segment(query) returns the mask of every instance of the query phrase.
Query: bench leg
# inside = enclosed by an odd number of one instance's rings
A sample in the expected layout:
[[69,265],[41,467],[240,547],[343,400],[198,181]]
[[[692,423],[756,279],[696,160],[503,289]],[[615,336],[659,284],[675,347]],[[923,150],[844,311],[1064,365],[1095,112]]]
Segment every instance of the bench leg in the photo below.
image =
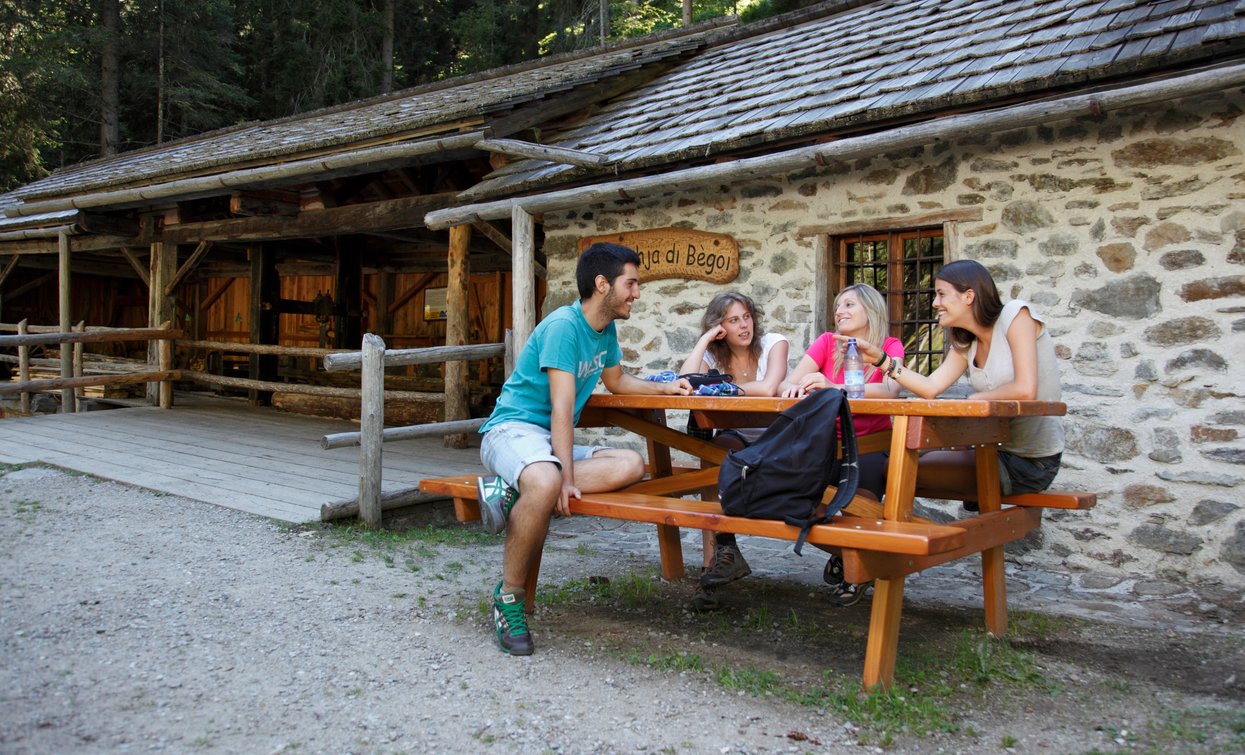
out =
[[891,579],[879,579],[875,582],[864,668],[863,685],[867,691],[876,687],[889,688],[893,682],[897,653],[898,638],[904,594],[905,577]]
[[681,543],[680,528],[676,526],[659,524],[657,526],[659,547],[660,552],[662,577],[668,581],[675,581],[680,580],[684,577],[685,573]]
[[453,499],[454,503],[455,513],[457,520],[462,523],[473,521],[479,521],[481,518],[479,506],[477,501],[473,499],[466,499],[457,497]]

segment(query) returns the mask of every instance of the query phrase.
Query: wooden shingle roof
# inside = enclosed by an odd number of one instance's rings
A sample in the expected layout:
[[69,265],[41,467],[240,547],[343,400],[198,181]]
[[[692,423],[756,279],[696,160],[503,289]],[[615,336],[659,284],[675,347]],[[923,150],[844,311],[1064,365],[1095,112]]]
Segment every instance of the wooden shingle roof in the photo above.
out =
[[438,137],[488,125],[488,119],[522,107],[539,107],[543,101],[680,56],[703,44],[706,33],[719,24],[707,24],[696,30],[665,35],[607,49],[566,55],[438,82],[389,95],[268,122],[247,124],[68,167],[11,193],[14,198],[28,202],[48,198],[123,187],[153,184],[185,177],[266,165],[313,156],[341,153],[358,147]]
[[[1236,0],[885,0],[877,2],[843,2],[841,11],[754,36],[744,36],[747,27],[651,81],[611,101],[588,120],[561,133],[545,132],[549,143],[607,155],[618,171],[705,160],[717,154],[755,149],[770,143],[879,129],[891,124],[1179,70],[1241,57],[1245,50],[1245,1]],[[501,196],[592,177],[593,170],[529,160],[506,167],[461,195],[462,200]]]

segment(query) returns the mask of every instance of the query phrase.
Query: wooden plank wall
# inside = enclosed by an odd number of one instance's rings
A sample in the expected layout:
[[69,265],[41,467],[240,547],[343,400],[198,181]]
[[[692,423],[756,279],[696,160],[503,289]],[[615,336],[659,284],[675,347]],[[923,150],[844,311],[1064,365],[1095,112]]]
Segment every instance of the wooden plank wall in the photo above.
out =
[[[474,343],[502,342],[506,328],[511,326],[509,301],[510,297],[509,272],[472,275],[470,340]],[[202,299],[206,300],[224,286],[230,287],[204,314],[204,337],[210,340],[246,342],[249,337],[249,279],[208,278]],[[424,293],[420,292],[393,313],[393,332],[381,334],[391,348],[410,348],[444,345],[445,320],[424,320]],[[319,324],[313,315],[282,315],[281,320],[281,345],[319,347]],[[310,302],[320,293],[333,294],[332,276],[292,276],[281,278],[281,295],[283,299]],[[395,298],[423,279],[423,274],[395,274]],[[370,331],[379,318],[372,302],[365,298],[363,330]],[[364,287],[374,302],[378,286],[378,275],[364,275]],[[426,288],[443,288],[446,284],[446,275],[438,275]],[[188,286],[186,297],[192,295]]]

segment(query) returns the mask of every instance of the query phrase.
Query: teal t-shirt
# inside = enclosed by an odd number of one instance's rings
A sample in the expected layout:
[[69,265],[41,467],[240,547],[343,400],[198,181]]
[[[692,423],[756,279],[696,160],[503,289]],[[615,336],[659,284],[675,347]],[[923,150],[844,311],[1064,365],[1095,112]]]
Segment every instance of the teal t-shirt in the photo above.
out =
[[577,424],[582,409],[605,368],[621,364],[621,355],[615,325],[612,321],[599,333],[586,322],[580,301],[556,310],[539,323],[519,355],[514,371],[507,380],[490,418],[479,430],[483,433],[504,422],[519,421],[534,424],[547,429],[551,427],[551,401],[547,370],[551,368],[568,372],[576,376],[574,420]]

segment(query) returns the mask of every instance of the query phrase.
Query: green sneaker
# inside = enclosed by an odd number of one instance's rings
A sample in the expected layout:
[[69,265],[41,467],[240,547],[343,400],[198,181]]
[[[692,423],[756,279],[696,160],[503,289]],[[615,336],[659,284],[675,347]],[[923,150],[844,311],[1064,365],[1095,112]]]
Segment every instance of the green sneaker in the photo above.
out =
[[518,491],[498,476],[487,476],[477,478],[478,501],[484,530],[490,534],[499,534],[506,528],[507,518],[518,497]]
[[521,588],[513,592],[501,592],[502,582],[499,581],[493,596],[493,615],[499,647],[507,654],[523,656],[531,655],[534,649],[534,641],[526,626],[525,605],[525,591]]

